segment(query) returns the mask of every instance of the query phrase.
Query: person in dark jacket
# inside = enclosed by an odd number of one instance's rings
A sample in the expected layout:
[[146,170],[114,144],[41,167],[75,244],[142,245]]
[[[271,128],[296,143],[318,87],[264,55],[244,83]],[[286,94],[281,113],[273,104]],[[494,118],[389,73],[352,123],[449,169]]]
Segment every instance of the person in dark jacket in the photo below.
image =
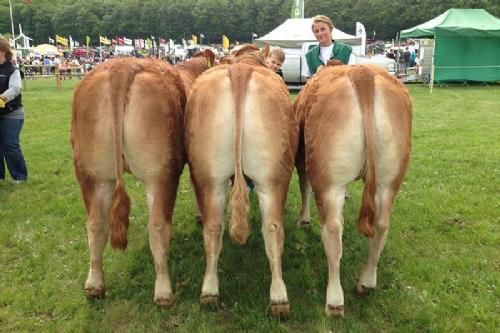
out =
[[22,86],[20,72],[12,63],[13,54],[8,42],[5,38],[0,38],[0,180],[5,180],[5,163],[16,185],[26,181],[28,176],[25,160],[20,147],[20,134],[24,121],[24,111],[22,102],[21,89]]

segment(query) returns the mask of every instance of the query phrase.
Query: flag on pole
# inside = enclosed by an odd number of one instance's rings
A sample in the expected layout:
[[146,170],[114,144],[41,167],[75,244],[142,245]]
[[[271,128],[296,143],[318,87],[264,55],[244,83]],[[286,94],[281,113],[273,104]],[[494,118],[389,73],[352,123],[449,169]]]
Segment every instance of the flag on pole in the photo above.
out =
[[100,40],[101,45],[102,44],[109,45],[111,44],[111,40],[104,36],[99,36]]
[[68,45],[68,39],[63,37],[56,34],[56,44],[60,44],[67,47]]
[[200,33],[200,38],[205,38],[204,34]]
[[69,45],[70,51],[72,51],[74,46],[74,42],[71,35],[69,35]]
[[292,18],[304,18],[304,0],[294,0],[292,4],[291,17]]
[[54,44],[55,42],[53,38],[49,37],[48,36],[49,44]]
[[224,35],[223,36],[223,49],[228,50],[229,50],[229,48],[230,42],[228,37]]
[[90,36],[86,36],[86,44],[88,48],[90,44]]
[[192,37],[193,45],[197,45],[198,44],[197,37],[196,35],[192,35]]
[[366,43],[366,32],[365,28],[363,24],[359,22],[356,22],[356,37],[361,37],[361,44],[360,55],[365,55]]
[[256,38],[258,35],[256,33],[252,33],[252,37]]

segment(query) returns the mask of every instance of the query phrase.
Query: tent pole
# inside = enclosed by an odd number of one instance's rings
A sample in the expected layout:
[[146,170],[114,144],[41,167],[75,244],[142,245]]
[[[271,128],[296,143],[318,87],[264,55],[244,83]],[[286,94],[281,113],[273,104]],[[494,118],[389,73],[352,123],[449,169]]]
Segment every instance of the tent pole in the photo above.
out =
[[434,63],[432,66],[430,78],[430,91],[431,95],[433,91],[434,79],[434,69],[435,71]]
[[434,83],[435,70],[435,66],[434,61],[435,61],[436,43],[436,37],[434,34],[434,40],[432,54],[432,63],[430,81],[430,92],[432,95]]

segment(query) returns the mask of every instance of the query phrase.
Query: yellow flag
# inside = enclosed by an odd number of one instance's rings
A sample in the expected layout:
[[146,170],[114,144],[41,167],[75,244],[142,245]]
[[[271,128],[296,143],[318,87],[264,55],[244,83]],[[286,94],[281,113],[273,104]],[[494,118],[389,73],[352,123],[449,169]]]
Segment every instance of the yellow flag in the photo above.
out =
[[223,48],[228,50],[229,48],[230,42],[228,37],[224,35],[223,36]]
[[68,46],[68,39],[60,36],[56,34],[56,44],[58,43],[64,46]]
[[196,45],[198,44],[197,40],[197,36],[196,35],[192,35],[193,44]]
[[86,36],[86,44],[88,48],[90,44],[90,36]]
[[106,37],[100,36],[100,43],[102,44],[109,45],[111,44],[111,40]]

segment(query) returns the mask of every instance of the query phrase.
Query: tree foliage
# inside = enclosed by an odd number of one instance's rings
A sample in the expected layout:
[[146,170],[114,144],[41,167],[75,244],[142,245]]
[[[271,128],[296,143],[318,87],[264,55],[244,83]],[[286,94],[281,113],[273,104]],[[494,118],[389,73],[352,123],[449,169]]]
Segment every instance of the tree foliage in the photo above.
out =
[[[12,0],[16,35],[18,31],[18,23],[22,24],[24,33],[35,39],[35,44],[46,43],[49,36],[71,34],[74,39],[83,42],[86,35],[90,35],[92,41],[97,41],[99,36],[125,36],[129,38],[160,36],[180,41],[182,38],[189,39],[192,34],[203,34],[205,38],[204,42],[220,43],[223,33],[233,41],[247,42],[251,40],[253,32],[262,36],[280,24],[289,17],[293,0],[70,0],[36,0],[30,1]],[[484,8],[497,17],[500,17],[500,0],[445,0],[441,1],[429,0],[305,0],[305,16],[310,17],[321,13],[332,18],[336,27],[348,33],[354,34],[355,21],[364,23],[369,38],[375,30],[377,39],[388,39],[395,38],[397,32],[428,20],[451,8]],[[0,0],[0,33],[7,34],[11,32],[8,0]]]

